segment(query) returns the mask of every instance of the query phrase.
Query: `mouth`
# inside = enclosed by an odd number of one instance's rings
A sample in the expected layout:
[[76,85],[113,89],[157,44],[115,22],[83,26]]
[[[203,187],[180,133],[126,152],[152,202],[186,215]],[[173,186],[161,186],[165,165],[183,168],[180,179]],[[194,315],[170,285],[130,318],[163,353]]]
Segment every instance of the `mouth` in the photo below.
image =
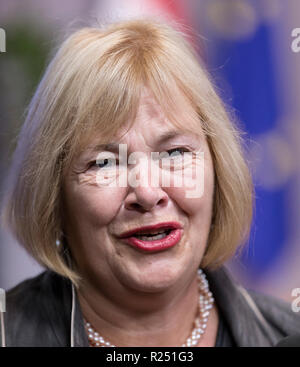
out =
[[180,240],[183,232],[182,227],[179,223],[175,222],[167,222],[163,223],[160,223],[156,225],[152,225],[133,229],[122,234],[118,237],[126,243],[138,249],[149,252],[160,251],[175,246]]

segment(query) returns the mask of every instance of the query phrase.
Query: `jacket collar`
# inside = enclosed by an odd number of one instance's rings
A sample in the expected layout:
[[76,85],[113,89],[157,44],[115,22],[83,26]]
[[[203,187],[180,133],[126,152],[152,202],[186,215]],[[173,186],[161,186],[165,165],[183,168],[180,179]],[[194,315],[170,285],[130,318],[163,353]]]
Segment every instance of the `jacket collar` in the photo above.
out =
[[[74,332],[73,339],[74,347],[89,347],[89,343],[88,338],[86,334],[83,316],[81,310],[80,305],[75,291],[75,300],[74,321],[73,328]],[[72,345],[72,334],[71,336],[71,347]],[[71,325],[72,323],[72,317],[71,319]],[[71,326],[71,331],[72,329],[72,324]]]
[[[235,281],[224,265],[216,270],[205,270],[208,282],[218,308],[227,322],[237,346],[241,347],[264,346],[273,346],[275,342],[274,336],[262,321],[257,315],[250,302],[245,297],[245,293],[250,297],[246,290],[239,284]],[[77,296],[75,295],[75,299],[74,322],[73,326],[74,330],[74,347],[89,347],[88,339],[85,331],[84,322]]]
[[225,266],[222,266],[216,270],[212,271],[211,270],[205,271],[209,285],[215,299],[217,306],[228,324],[236,344],[241,347],[264,346],[273,346],[277,340],[272,332],[263,316],[253,302],[253,300],[247,291],[235,280],[233,278],[229,271]]

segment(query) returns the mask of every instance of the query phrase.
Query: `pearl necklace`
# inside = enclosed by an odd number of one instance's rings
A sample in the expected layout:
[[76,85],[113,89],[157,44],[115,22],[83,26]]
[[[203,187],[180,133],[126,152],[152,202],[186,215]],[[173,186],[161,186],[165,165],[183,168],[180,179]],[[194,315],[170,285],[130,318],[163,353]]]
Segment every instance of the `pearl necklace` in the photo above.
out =
[[[211,308],[213,307],[214,299],[211,292],[209,290],[208,282],[205,275],[201,269],[198,269],[198,287],[199,291],[198,306],[198,314],[194,320],[193,329],[190,335],[185,342],[181,347],[191,347],[197,345],[199,340],[204,333],[207,326],[207,323]],[[85,325],[88,336],[89,343],[91,347],[116,347],[116,346],[107,341],[97,332],[93,328],[89,322],[85,321]]]

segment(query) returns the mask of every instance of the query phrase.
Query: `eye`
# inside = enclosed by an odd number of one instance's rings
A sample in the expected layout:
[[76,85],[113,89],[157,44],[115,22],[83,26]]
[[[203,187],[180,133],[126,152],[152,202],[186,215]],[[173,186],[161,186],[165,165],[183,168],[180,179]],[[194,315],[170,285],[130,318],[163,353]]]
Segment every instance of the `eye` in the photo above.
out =
[[[91,162],[90,161],[89,168],[97,167],[96,168],[104,169],[111,168],[115,166],[115,164],[118,164],[118,159],[110,158],[103,158],[99,161],[95,160]],[[183,153],[188,152],[190,152],[190,150],[184,147],[178,147],[165,151],[170,155],[167,157],[162,158],[165,159],[171,158],[174,159],[179,157],[183,157]]]
[[105,158],[100,160],[99,161],[95,160],[90,163],[89,167],[91,168],[96,167],[102,169],[109,168],[113,167],[118,160],[117,159],[109,158]]
[[159,160],[159,164],[162,169],[166,169],[177,170],[184,169],[185,165],[189,164],[187,157],[184,156],[184,153],[192,153],[190,149],[183,147],[178,147],[166,151],[166,152],[163,153],[169,153],[165,156],[162,156]]
[[[179,148],[175,148],[167,151],[168,154],[169,152],[169,156],[172,158],[174,157],[175,158],[180,156],[182,157],[184,152],[188,152],[190,151],[186,148],[182,147],[177,147]],[[174,153],[176,154],[173,154]]]

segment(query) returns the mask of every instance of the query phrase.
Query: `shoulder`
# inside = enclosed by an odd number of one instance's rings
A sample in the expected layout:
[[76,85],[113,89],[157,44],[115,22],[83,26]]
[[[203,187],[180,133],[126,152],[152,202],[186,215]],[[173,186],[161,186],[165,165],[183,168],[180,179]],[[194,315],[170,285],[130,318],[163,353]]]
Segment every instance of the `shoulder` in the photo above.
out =
[[272,346],[277,344],[284,337],[293,335],[298,333],[300,329],[300,313],[293,312],[291,304],[275,297],[243,287],[240,283],[225,266],[221,266],[220,268],[206,271],[211,290],[218,306],[229,326],[233,336],[238,346]]
[[45,303],[49,306],[59,300],[65,292],[67,280],[52,271],[45,271],[40,274],[32,278],[23,281],[14,287],[8,290],[6,294],[7,300],[7,311],[9,312],[16,311],[25,313],[28,307],[28,312],[32,311],[32,306],[35,306],[37,311],[39,307],[42,308]]
[[12,303],[16,300],[21,300],[25,301],[32,298],[32,296],[39,297],[50,291],[54,291],[54,289],[58,290],[63,284],[66,280],[59,275],[53,272],[48,270],[43,272],[35,277],[26,279],[7,291],[6,293],[7,297],[7,303],[13,302]]
[[35,277],[24,281],[7,291],[6,300],[5,325],[7,340],[7,345],[18,346],[51,346],[49,345],[58,346],[63,343],[62,336],[62,332],[65,328],[65,324],[69,317],[69,310],[71,306],[70,291],[68,280],[51,271],[46,271]]
[[299,333],[300,327],[300,312],[294,312],[292,309],[292,304],[279,298],[256,291],[252,290],[248,290],[248,292],[252,298],[256,305],[259,310],[270,326],[271,328],[275,329],[277,333],[283,337]]

